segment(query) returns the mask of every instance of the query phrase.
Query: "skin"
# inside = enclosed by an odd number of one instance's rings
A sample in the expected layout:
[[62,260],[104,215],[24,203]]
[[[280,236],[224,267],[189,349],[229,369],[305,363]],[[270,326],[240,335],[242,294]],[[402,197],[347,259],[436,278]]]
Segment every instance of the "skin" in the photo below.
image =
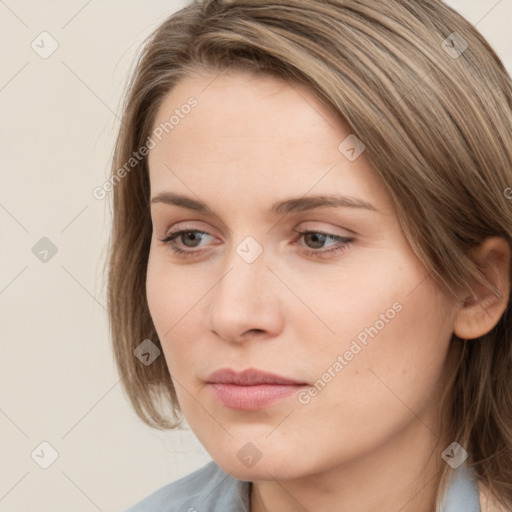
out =
[[[215,216],[164,203],[151,204],[153,231],[147,274],[148,304],[186,421],[219,466],[234,477],[252,482],[251,511],[327,510],[429,512],[435,495],[437,472],[444,463],[439,454],[452,442],[437,431],[439,396],[451,369],[450,340],[454,330],[467,338],[493,327],[504,310],[505,303],[486,302],[487,315],[480,314],[482,308],[442,294],[406,242],[386,187],[380,182],[365,154],[350,162],[337,147],[352,132],[305,87],[243,72],[203,73],[181,80],[158,110],[155,127],[193,96],[199,103],[149,154],[151,198],[168,190],[207,203]],[[258,411],[231,410],[218,401],[204,381],[209,374],[221,368],[255,368],[313,384],[351,347],[352,341],[397,302],[402,309],[305,405],[294,395]],[[282,216],[270,213],[270,205],[284,199],[337,192],[369,202],[379,211],[342,207],[297,212]],[[192,241],[183,236],[173,241],[191,257],[176,254],[162,241],[169,231],[182,229],[204,231]],[[254,238],[264,251],[251,263],[245,262],[235,250],[248,235]],[[329,237],[319,242],[312,237],[299,235],[295,230],[320,232],[354,238],[342,251],[328,255],[324,251],[343,244]],[[479,256],[495,255],[493,261],[508,262],[508,246],[492,239]],[[236,455],[250,441],[261,453],[260,461],[248,468]]]

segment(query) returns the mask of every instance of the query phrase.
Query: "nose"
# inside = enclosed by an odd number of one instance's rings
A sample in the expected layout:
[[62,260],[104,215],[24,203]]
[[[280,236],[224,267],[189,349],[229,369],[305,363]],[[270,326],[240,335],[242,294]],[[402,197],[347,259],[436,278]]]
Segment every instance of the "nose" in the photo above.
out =
[[210,330],[220,338],[231,344],[240,344],[252,339],[265,339],[277,336],[283,328],[284,322],[282,311],[282,305],[279,297],[283,295],[283,285],[268,267],[263,253],[260,257],[248,264],[236,254],[230,261],[229,268],[209,295],[210,301],[208,322]]

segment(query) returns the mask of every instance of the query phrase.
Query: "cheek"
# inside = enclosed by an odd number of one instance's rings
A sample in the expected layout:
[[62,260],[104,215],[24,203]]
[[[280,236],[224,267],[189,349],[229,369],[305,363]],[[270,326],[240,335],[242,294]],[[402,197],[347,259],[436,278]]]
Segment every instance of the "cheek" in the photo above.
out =
[[[203,290],[191,270],[172,267],[166,260],[164,255],[150,252],[146,280],[146,293],[149,310],[163,349],[163,353],[171,375],[181,382],[180,372],[189,380],[192,372],[187,371],[201,363],[197,356],[198,341],[205,337],[199,334],[200,322],[205,320],[205,313],[202,309],[206,303],[204,299],[209,288]],[[178,385],[176,390],[179,396]],[[187,369],[186,375],[183,369]]]
[[178,305],[182,303],[178,298],[177,290],[179,289],[179,284],[172,277],[169,271],[162,260],[161,256],[156,256],[150,251],[148,262],[146,281],[146,294],[148,306],[152,320],[160,340],[169,369],[172,374],[172,369],[168,363],[173,360],[169,356],[168,339],[175,335],[178,323]]
[[[289,321],[302,345],[293,349],[301,360],[307,361],[308,375],[312,381],[318,382],[318,394],[310,401],[335,407],[340,403],[373,425],[372,418],[376,411],[385,412],[394,409],[407,413],[407,406],[423,407],[440,384],[453,327],[455,312],[452,304],[434,284],[425,271],[408,252],[388,259],[380,258],[378,264],[361,265],[358,272],[344,273],[343,277],[329,280],[329,292],[308,296],[308,303],[322,321],[329,326],[331,333],[311,314],[306,321],[305,316],[295,311]],[[318,337],[319,328],[326,334]],[[310,341],[315,340],[313,351]]]
[[146,280],[146,295],[149,311],[156,329],[161,339],[163,321],[172,310],[169,306],[170,300],[169,294],[172,294],[172,288],[167,287],[168,278],[161,263],[154,255],[153,251],[150,250],[148,261]]
[[[443,386],[446,357],[452,332],[453,320],[449,301],[427,280],[413,290],[413,286],[395,283],[366,295],[364,304],[338,320],[335,329],[344,334],[340,335],[335,346],[325,347],[316,360],[316,380],[329,381],[311,402],[317,410],[312,415],[322,414],[322,410],[336,411],[337,420],[342,420],[335,428],[347,427],[347,436],[355,426],[363,437],[363,432],[374,433],[378,429],[384,431],[392,429],[429,407]],[[329,372],[337,376],[329,380]],[[404,283],[414,282],[407,278]]]
[[164,342],[181,318],[185,316],[186,310],[190,310],[193,306],[197,288],[193,283],[193,276],[188,272],[170,264],[165,255],[165,251],[159,248],[155,251],[151,250],[148,259],[146,282],[146,295],[151,316],[159,335],[163,335],[161,341]]

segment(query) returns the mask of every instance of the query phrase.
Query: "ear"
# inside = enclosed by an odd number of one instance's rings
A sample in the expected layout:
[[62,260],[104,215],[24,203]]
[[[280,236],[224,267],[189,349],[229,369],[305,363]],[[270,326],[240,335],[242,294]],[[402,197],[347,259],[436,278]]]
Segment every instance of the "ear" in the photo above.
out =
[[504,238],[498,237],[489,237],[483,243],[473,250],[472,256],[489,282],[489,286],[479,285],[462,301],[454,322],[454,334],[461,339],[475,339],[491,331],[499,321],[507,307],[510,291],[510,247]]

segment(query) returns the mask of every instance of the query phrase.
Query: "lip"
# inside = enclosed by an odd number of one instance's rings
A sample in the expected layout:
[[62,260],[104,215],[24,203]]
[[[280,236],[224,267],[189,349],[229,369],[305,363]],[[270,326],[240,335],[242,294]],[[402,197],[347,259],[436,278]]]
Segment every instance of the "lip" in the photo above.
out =
[[206,379],[206,383],[211,383],[232,384],[240,386],[245,386],[262,385],[266,384],[271,385],[303,385],[307,384],[306,382],[283,377],[279,375],[251,368],[238,372],[230,368],[224,368],[210,374]]
[[216,371],[207,378],[206,382],[220,402],[227,407],[235,409],[248,410],[260,409],[268,406],[295,393],[300,389],[308,384],[302,381],[294,380],[278,375],[250,368],[240,372],[228,368]]

